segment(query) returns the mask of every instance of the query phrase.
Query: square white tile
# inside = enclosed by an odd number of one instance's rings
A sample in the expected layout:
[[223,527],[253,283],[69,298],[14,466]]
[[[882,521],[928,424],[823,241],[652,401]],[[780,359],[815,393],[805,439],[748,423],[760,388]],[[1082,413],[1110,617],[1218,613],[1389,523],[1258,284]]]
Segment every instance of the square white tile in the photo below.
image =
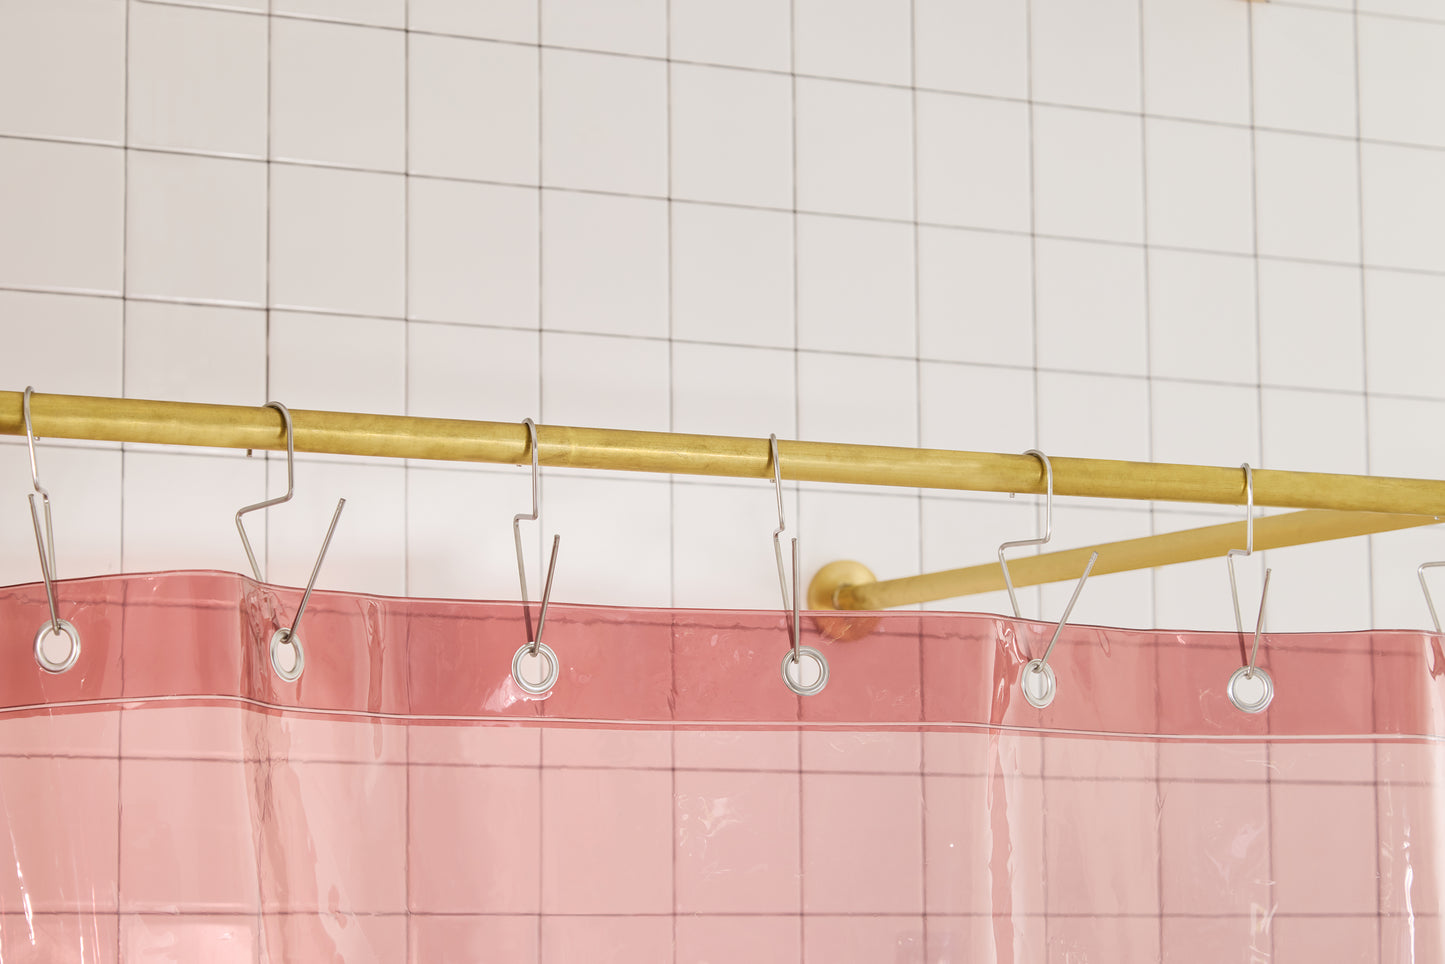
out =
[[[1198,632],[1212,631],[1235,632],[1236,626],[1226,559],[1217,558],[1172,565],[1153,570],[1156,626],[1160,628]],[[1258,552],[1251,557],[1235,559],[1235,568],[1239,591],[1241,616],[1248,612],[1251,639],[1254,619],[1257,615],[1266,554]],[[1156,515],[1154,529],[1156,533],[1167,533],[1237,521],[1234,517],[1226,519],[1216,514],[1171,513]],[[1245,517],[1242,506],[1238,511],[1238,519]]]
[[796,417],[795,356],[792,350],[678,343],[672,344],[672,432],[759,437],[776,434],[784,438],[794,438]]
[[171,0],[178,5],[228,10],[234,12],[249,12],[265,14],[268,10],[269,0]]
[[268,341],[269,370],[267,391],[290,408],[389,414],[405,414],[406,324],[398,321],[272,311]]
[[1362,137],[1380,140],[1445,147],[1445,119],[1434,94],[1445,87],[1445,25],[1380,17],[1361,17],[1358,21],[1360,129]]
[[[1371,536],[1371,582],[1373,623],[1378,628],[1434,630],[1423,590],[1418,582],[1417,569],[1422,562],[1445,559],[1445,544],[1438,527],[1424,527]],[[1445,595],[1445,572],[1427,570],[1427,576],[1438,612]]]
[[[127,452],[125,461],[122,520],[125,534],[124,567],[129,572],[158,571],[176,569],[213,569],[251,574],[234,521],[234,513],[243,506],[259,501],[265,486],[266,460],[258,458],[204,456],[166,452]],[[247,532],[259,561],[264,558],[267,528],[258,514],[246,516]]]
[[451,35],[534,43],[538,42],[538,0],[493,0],[481,5],[472,0],[408,0],[407,7],[410,29]]
[[676,338],[790,348],[794,343],[794,269],[793,216],[789,213],[677,202],[672,205],[671,253],[672,335]]
[[[62,580],[121,572],[121,526],[122,455],[121,451],[74,448],[43,439],[37,445],[37,461],[40,483],[50,492],[57,574]],[[40,583],[42,578],[28,501],[20,496],[30,488],[29,462],[26,445],[0,445],[0,475],[12,497],[0,509],[0,536],[8,550],[0,556],[0,584]],[[63,619],[71,610],[62,585],[56,602]]]
[[1287,471],[1368,474],[1365,399],[1362,395],[1289,389],[1263,388],[1261,392],[1263,420],[1263,454],[1261,464]]
[[[9,391],[21,391],[30,384],[40,393],[120,396],[122,385],[123,330],[122,305],[119,299],[5,291],[0,292],[0,318],[6,319],[6,351],[0,355],[0,381]],[[23,443],[23,428],[16,440]]]
[[[1136,570],[1093,577],[1086,581],[1068,624],[1149,628],[1155,625],[1153,602],[1153,583],[1151,570]],[[1145,511],[1113,507],[1101,508],[1066,504],[1055,507],[1055,534],[1048,551],[1137,538],[1151,534],[1150,514]],[[1057,623],[1077,585],[1076,579],[1040,586],[1040,619]]]
[[1137,112],[1140,106],[1140,46],[1139,3],[1134,0],[1107,0],[1083,5],[1069,0],[1030,0],[1033,78],[1032,97],[1043,102]]
[[988,452],[1021,452],[1033,447],[1035,438],[1034,373],[1028,370],[995,368],[943,362],[921,362],[919,369],[920,446],[927,448]]
[[1261,127],[1307,132],[1354,136],[1356,127],[1355,49],[1354,26],[1349,13],[1277,4],[1251,7],[1255,109],[1254,122]]
[[[1033,499],[982,501],[970,499],[932,497],[925,494],[922,499],[922,572],[932,572],[988,564],[997,565],[997,549],[1004,542],[1038,537],[1038,517]],[[1005,589],[923,603],[924,610],[990,613],[1012,615],[1012,607]],[[1015,593],[1023,618],[1039,618],[1039,590],[1035,587],[1017,587]]]
[[408,64],[408,167],[413,173],[534,184],[539,178],[539,69],[537,49],[512,44],[410,33]]
[[409,183],[408,208],[409,275],[407,291],[409,317],[430,320],[534,328],[539,325],[539,203],[536,189],[414,178]]
[[788,77],[754,71],[674,64],[671,68],[671,196],[679,198],[782,208],[792,207],[793,156],[792,151],[792,84]]
[[[296,466],[295,496],[290,502],[265,511],[271,517],[263,522],[259,512],[247,517],[249,533],[252,524],[265,527],[267,551],[263,565],[268,582],[285,586],[305,587],[340,498],[347,500],[316,582],[316,588],[397,596],[405,593],[406,550],[405,545],[405,468],[398,464],[370,464],[356,461],[338,462],[299,459]],[[274,496],[286,492],[286,463],[284,453],[268,454],[267,495]],[[299,635],[306,641],[304,621]]]
[[126,55],[126,5],[88,0],[14,0],[0,7],[0,89],[11,93],[0,101],[0,131],[21,135],[79,138],[119,143],[124,139]]
[[1371,577],[1368,536],[1267,551],[1265,561],[1272,571],[1265,613],[1266,631],[1337,633],[1371,628]]
[[907,5],[889,0],[798,0],[793,6],[795,69],[799,74],[906,85],[911,81],[910,10]]
[[128,295],[172,297],[259,306],[265,304],[267,263],[267,167],[264,162],[133,151],[127,167],[126,274]]
[[709,0],[672,0],[670,7],[671,47],[669,56],[676,61],[692,61],[788,72],[792,59],[791,7],[768,0],[739,0],[722,6]]
[[1144,251],[1138,248],[1087,242],[1059,241],[1040,238],[1035,243],[1037,297],[1037,356],[1040,367],[1069,370],[1143,375],[1148,372],[1147,297]]
[[1260,466],[1260,393],[1256,387],[1205,384],[1157,379],[1152,382],[1152,460],[1166,463],[1223,466],[1245,463]]
[[1035,229],[1042,234],[1131,242],[1143,240],[1144,212],[1141,118],[1051,107],[1034,108],[1034,181]]
[[518,421],[536,417],[540,409],[540,339],[536,332],[479,328],[411,322],[406,327],[406,412],[412,416],[493,421]]
[[1364,388],[1363,328],[1361,274],[1357,267],[1265,260],[1258,263],[1261,378],[1265,385],[1356,391]]
[[668,248],[667,201],[556,191],[544,191],[542,201],[542,322],[543,328],[630,335],[665,336],[668,330]]
[[666,57],[668,44],[668,0],[637,0],[601,5],[585,0],[540,0],[541,14],[540,20],[541,42],[546,45],[604,51],[652,57]]
[[[431,465],[421,468],[413,463],[407,473],[407,592],[412,595],[443,598],[516,600],[520,594],[511,521],[513,514],[530,509],[530,471],[503,472]],[[524,549],[535,565],[541,538],[537,528],[523,529]],[[538,585],[534,566],[529,572],[529,593]]]
[[1254,262],[1246,257],[1157,250],[1149,251],[1150,372],[1157,377],[1253,383],[1259,378]]
[[832,81],[799,79],[795,86],[796,118],[797,205],[801,210],[906,219],[913,216],[913,139],[911,94],[903,90]]
[[118,148],[0,138],[0,256],[0,285],[72,289],[119,294],[122,283],[124,206],[124,153]]
[[262,310],[169,304],[131,301],[125,309],[125,390],[128,397],[236,405],[259,405],[266,400],[267,323]]
[[1370,144],[1361,147],[1364,223],[1364,259],[1367,264],[1438,272],[1445,271],[1445,227],[1440,220],[1445,214],[1445,156],[1438,150]]
[[1437,363],[1445,350],[1445,279],[1439,276],[1378,270],[1369,270],[1365,279],[1366,356],[1368,363],[1368,386],[1375,392],[1445,398],[1445,388]]
[[1445,20],[1445,13],[1431,0],[1359,0],[1358,9],[1360,13],[1382,14],[1418,18],[1424,20]]
[[1340,139],[1261,131],[1256,132],[1256,173],[1258,249],[1260,254],[1330,261],[1358,262],[1360,253],[1358,168],[1355,143]]
[[602,54],[549,49],[542,52],[542,183],[553,186],[660,196],[667,194],[667,69],[665,63]]
[[[771,483],[756,482],[746,485],[676,484],[672,490],[672,557],[673,605],[686,608],[780,610],[783,605],[770,533],[777,527],[776,502]],[[785,490],[785,514],[795,529],[799,521],[796,493]],[[790,559],[789,533],[783,533],[785,559]]]
[[547,332],[542,335],[542,411],[539,421],[549,424],[649,431],[669,431],[670,396],[668,343],[658,340]]
[[1026,366],[1034,364],[1033,285],[1032,246],[1029,238],[946,228],[920,227],[918,231],[918,315],[920,356],[929,359]]
[[800,570],[805,585],[822,566],[837,560],[855,560],[864,564],[880,579],[918,575],[920,571],[920,499],[913,490],[876,489],[868,492],[803,490],[799,494]]
[[797,221],[798,344],[801,348],[897,355],[915,355],[915,288],[913,228],[909,225],[865,220],[799,215]]
[[798,357],[798,437],[805,440],[911,447],[918,445],[917,363],[911,359],[893,359],[806,352]]
[[1434,399],[1420,399],[1373,396],[1367,400],[1369,466],[1371,475],[1437,479],[1445,477],[1445,450],[1438,446],[1421,444],[1420,429],[1441,424],[1445,417],[1445,402]]
[[1148,114],[1240,124],[1250,123],[1250,88],[1249,7],[1242,5],[1217,3],[1212,0],[1143,0],[1144,107]]
[[399,31],[324,22],[276,18],[271,25],[270,64],[271,157],[284,160],[303,160],[383,170],[403,170],[406,149],[405,126],[406,53],[405,35]]
[[404,309],[405,185],[403,176],[272,164],[270,236],[271,300],[276,307],[314,308],[399,318]]
[[231,12],[155,4],[133,4],[128,23],[129,64],[128,93],[129,144],[265,157],[267,149],[267,101],[268,21],[264,18]]
[[980,227],[1025,232],[1031,225],[1030,138],[1028,109],[1026,104],[949,94],[920,92],[917,96],[917,204],[919,221],[950,225]]
[[1101,459],[1150,460],[1149,401],[1148,384],[1144,379],[1095,374],[1080,374],[1040,371],[1038,375],[1038,447],[1047,454]]
[[1028,94],[1028,7],[1024,4],[959,3],[954,0],[918,0],[914,5],[914,33],[915,81],[918,87],[1025,99]]
[[1248,130],[1150,118],[1145,120],[1148,237],[1151,244],[1252,254],[1254,246],[1252,141]]
[[272,0],[272,12],[278,14],[393,28],[403,28],[406,24],[406,0]]
[[[632,480],[591,474],[586,477],[545,477],[542,495],[543,547],[549,554],[553,534],[562,535],[552,599],[559,602],[621,606],[668,606],[671,602],[671,587],[669,486],[665,479]],[[560,652],[565,652],[566,639],[560,632],[548,643]],[[541,581],[528,588],[539,599]]]

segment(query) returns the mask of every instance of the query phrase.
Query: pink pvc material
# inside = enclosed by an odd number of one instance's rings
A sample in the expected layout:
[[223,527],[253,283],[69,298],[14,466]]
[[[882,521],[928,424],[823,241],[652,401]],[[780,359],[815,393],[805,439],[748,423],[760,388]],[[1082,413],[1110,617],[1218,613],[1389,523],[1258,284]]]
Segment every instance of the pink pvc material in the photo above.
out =
[[[34,662],[32,640],[49,615],[41,585],[0,588],[0,962],[829,962],[1109,962],[1442,961],[1438,883],[1445,832],[1440,635],[1396,632],[1264,636],[1259,659],[1277,690],[1267,712],[1247,715],[1229,704],[1224,685],[1246,656],[1238,635],[1067,627],[1052,657],[1059,696],[1043,711],[1022,700],[1019,672],[1047,643],[1052,625],[995,616],[941,613],[807,614],[804,642],[828,656],[831,681],[816,697],[792,695],[779,672],[789,641],[783,613],[648,610],[552,605],[545,638],[561,660],[561,678],[547,698],[530,697],[510,680],[511,657],[526,637],[519,604],[314,593],[300,632],[307,659],[301,679],[286,684],[269,667],[269,638],[295,611],[300,593],[220,572],[175,572],[59,582],[60,613],[79,630],[83,652],[70,672],[51,676]],[[843,624],[872,628],[855,642],[829,638]]]

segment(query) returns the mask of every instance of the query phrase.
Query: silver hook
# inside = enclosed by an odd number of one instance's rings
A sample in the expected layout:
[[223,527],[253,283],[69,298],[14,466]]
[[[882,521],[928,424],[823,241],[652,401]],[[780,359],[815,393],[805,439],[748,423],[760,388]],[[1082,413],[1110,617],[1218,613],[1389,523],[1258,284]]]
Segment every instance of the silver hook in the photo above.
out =
[[[560,673],[560,665],[554,651],[542,642],[543,630],[550,601],[557,558],[560,546],[560,533],[554,536],[541,602],[536,634],[532,633],[523,547],[519,523],[524,520],[539,521],[540,517],[538,440],[534,421],[529,418],[523,421],[529,433],[529,445],[531,457],[532,512],[514,515],[513,526],[523,612],[528,640],[515,654],[512,669],[514,680],[522,689],[534,695],[546,693],[553,687]],[[523,657],[542,658],[549,664],[540,681],[529,681],[521,670]]]
[[[298,679],[304,668],[304,652],[299,635],[299,627],[346,501],[343,497],[338,502],[306,586],[295,617],[289,627],[280,627],[272,634],[269,650],[273,668],[279,677],[288,682]],[[281,403],[269,400],[265,406],[276,410],[281,414],[286,438],[287,465],[287,490],[284,495],[244,507],[235,513],[235,522],[255,578],[259,582],[265,582],[242,521],[242,516],[252,511],[282,504],[292,500],[294,493],[294,429],[289,410]],[[282,646],[290,646],[294,651],[294,660],[289,666],[282,664],[280,658]]]
[[291,417],[286,406],[278,402],[268,401],[265,406],[277,410],[281,415],[286,438],[287,470],[287,489],[284,495],[246,506],[235,512],[235,522],[247,557],[256,580],[260,582],[265,582],[242,521],[242,515],[255,510],[276,506],[290,501],[294,494],[294,432]]
[[[1260,601],[1250,658],[1245,666],[1239,668],[1231,677],[1227,686],[1227,694],[1236,707],[1246,712],[1255,713],[1263,711],[1273,699],[1273,683],[1267,672],[1256,665],[1261,638],[1268,591],[1272,570],[1266,567],[1262,586]],[[1241,637],[1244,633],[1234,561],[1238,557],[1249,557],[1254,553],[1253,536],[1254,502],[1252,469],[1247,462],[1240,465],[1245,473],[1246,501],[1246,549],[1229,549],[1226,555],[1237,631]]]
[[[79,633],[70,622],[59,617],[55,591],[53,583],[57,576],[50,496],[45,488],[39,483],[35,449],[35,438],[31,414],[31,398],[34,387],[26,386],[22,402],[22,415],[29,454],[33,491],[28,495],[42,575],[50,616],[49,621],[41,626],[34,639],[34,655],[42,669],[53,674],[63,673],[72,667],[78,659],[81,647]],[[46,650],[45,641],[49,635],[66,636],[69,644],[66,655],[60,660],[52,659]],[[41,513],[36,502],[36,495],[40,496],[44,517],[43,536],[40,518]]]
[[1247,511],[1246,522],[1247,544],[1245,549],[1231,549],[1226,552],[1237,632],[1243,636],[1244,631],[1239,601],[1234,561],[1236,557],[1251,557],[1254,551],[1253,542],[1254,498],[1253,493],[1252,470],[1248,463],[1243,463],[1241,467],[1245,473]]
[[[26,386],[22,401],[24,428],[28,447],[33,490],[29,498],[41,568],[51,616],[51,631],[57,634],[61,632],[53,585],[56,569],[50,497],[47,490],[39,483],[31,411],[31,398],[34,387]],[[44,511],[45,524],[43,539],[36,501],[36,494],[40,496]]]
[[1002,543],[999,548],[998,555],[1011,605],[1015,618],[1022,618],[1005,555],[1005,549],[1046,545],[1052,538],[1052,516],[1053,478],[1051,462],[1045,454],[1036,449],[1031,449],[1022,454],[1036,456],[1041,462],[1045,470],[1046,480],[1046,518],[1044,535],[1040,538],[1011,541]]
[[[770,458],[777,501],[779,527],[772,533],[784,611],[791,610],[790,649],[784,656],[781,668],[784,683],[795,693],[802,696],[816,695],[826,687],[829,676],[829,667],[825,656],[816,648],[802,645],[800,611],[800,565],[799,538],[791,537],[792,591],[790,595],[780,537],[786,528],[780,461],[776,434],[770,436]],[[815,677],[810,681],[804,681],[802,661],[805,657],[813,662]]]
[[[1098,559],[1098,552],[1093,552],[1057,625],[1043,656],[1031,660],[1025,665],[1020,681],[1025,698],[1032,706],[1040,709],[1050,705],[1056,694],[1056,676],[1047,662]],[[1037,457],[1044,467],[1046,484],[1046,514],[1044,535],[1038,538],[1011,541],[1000,544],[998,557],[1015,618],[1022,618],[1005,554],[1006,549],[1048,544],[1052,537],[1053,475],[1051,461],[1041,450],[1030,449],[1023,454]]]
[[1422,563],[1417,569],[1417,573],[1436,632],[1442,632],[1441,622],[1434,603],[1431,592],[1425,578],[1425,570],[1440,567],[1445,567],[1445,561]]

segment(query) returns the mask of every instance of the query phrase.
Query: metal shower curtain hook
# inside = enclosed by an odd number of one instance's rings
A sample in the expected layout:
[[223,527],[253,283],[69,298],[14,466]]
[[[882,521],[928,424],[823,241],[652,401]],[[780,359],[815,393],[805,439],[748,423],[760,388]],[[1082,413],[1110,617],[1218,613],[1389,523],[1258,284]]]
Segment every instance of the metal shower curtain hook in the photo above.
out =
[[[1098,553],[1093,551],[1042,657],[1032,659],[1025,665],[1020,678],[1020,685],[1026,700],[1036,708],[1042,709],[1051,704],[1057,693],[1056,676],[1048,661],[1077,602],[1082,590],[1098,559]],[[1012,582],[1005,553],[1006,549],[1048,544],[1052,537],[1053,474],[1050,460],[1041,450],[1030,449],[1023,454],[1038,457],[1045,470],[1046,492],[1046,518],[1044,535],[1038,538],[1005,542],[999,546],[998,556],[1015,619],[1022,618]]]
[[[787,527],[785,519],[780,460],[778,455],[777,436],[773,433],[770,437],[770,458],[777,503],[779,525],[772,535],[784,611],[791,610],[790,647],[783,660],[781,670],[784,683],[795,693],[802,696],[816,695],[826,687],[829,675],[828,663],[823,654],[815,648],[802,645],[798,586],[800,574],[799,539],[795,536],[791,538],[792,590],[790,595],[780,537]],[[810,681],[804,681],[802,660],[805,656],[814,662],[816,677]]]
[[1422,563],[1417,569],[1417,575],[1437,634],[1442,632],[1441,622],[1430,590],[1425,578],[1425,570],[1445,566],[1445,561]]
[[[346,499],[340,498],[338,502],[306,586],[295,617],[289,627],[279,627],[272,635],[269,646],[269,656],[273,669],[280,678],[288,682],[297,680],[304,670],[305,658],[299,631],[300,624],[344,507]],[[259,582],[265,582],[242,521],[242,515],[255,510],[290,502],[294,494],[294,429],[289,410],[280,402],[268,401],[265,407],[276,409],[282,417],[286,440],[287,464],[287,490],[285,495],[243,507],[235,515],[235,522],[255,578]],[[281,661],[283,647],[291,649],[294,657],[289,665]]]
[[[1268,589],[1272,570],[1266,567],[1262,588],[1251,654],[1247,664],[1231,674],[1226,690],[1231,702],[1240,710],[1250,713],[1262,712],[1271,703],[1274,693],[1272,679],[1266,671],[1256,665],[1260,643]],[[1254,499],[1252,469],[1247,462],[1240,465],[1245,473],[1246,503],[1246,549],[1230,549],[1226,554],[1237,633],[1242,637],[1244,633],[1234,562],[1236,557],[1250,557],[1254,551],[1253,535]]]
[[[34,387],[26,386],[22,402],[23,420],[29,455],[33,491],[28,496],[50,617],[39,629],[34,640],[34,656],[42,669],[53,674],[63,673],[71,668],[79,657],[81,646],[78,630],[70,622],[59,617],[54,585],[57,576],[50,496],[38,479],[34,434],[31,413],[31,398]],[[48,655],[45,644],[50,635],[67,637],[68,647],[65,657],[57,660]],[[36,495],[40,496],[44,517],[43,536],[39,510],[36,503]]]
[[1045,531],[1043,537],[1005,542],[1000,545],[998,555],[1011,605],[1015,618],[1022,618],[1005,555],[1006,549],[1046,545],[1052,538],[1052,517],[1053,477],[1051,461],[1041,450],[1031,449],[1022,454],[1035,456],[1044,466],[1046,481],[1046,508]]
[[[535,637],[532,632],[523,547],[520,532],[520,521],[540,521],[539,474],[539,457],[536,424],[529,418],[523,421],[528,431],[531,461],[532,513],[517,513],[513,519],[514,540],[516,551],[523,613],[528,639],[517,651],[512,662],[512,677],[519,688],[532,695],[543,695],[552,689],[560,675],[560,664],[555,652],[541,641],[551,594],[556,563],[560,545],[560,535],[555,533],[544,586]],[[522,670],[523,662],[527,658],[543,660],[547,667],[538,681],[529,680]]]

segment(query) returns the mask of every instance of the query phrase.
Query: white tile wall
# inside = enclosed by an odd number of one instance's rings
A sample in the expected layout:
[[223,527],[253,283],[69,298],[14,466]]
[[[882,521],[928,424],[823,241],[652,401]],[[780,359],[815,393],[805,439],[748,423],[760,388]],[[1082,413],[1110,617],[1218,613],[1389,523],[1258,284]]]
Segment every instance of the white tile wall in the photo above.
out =
[[[1445,327],[1445,113],[1440,108],[1445,16],[1423,0],[1250,4],[1242,0],[914,1],[493,0],[230,0],[10,0],[1,6],[0,123],[0,387],[360,411],[1010,451],[1445,477],[1445,395],[1435,378]],[[367,591],[510,598],[517,592],[509,523],[529,492],[521,469],[306,458],[298,464],[297,500],[253,521],[273,580],[303,581],[338,496],[349,498],[321,584]],[[775,608],[772,495],[765,483],[546,471],[543,525],[526,533],[533,582],[547,537],[562,532],[557,598],[606,603]],[[170,566],[243,566],[229,518],[239,504],[281,491],[285,464],[270,456],[41,440],[40,469],[53,494],[63,575]],[[809,567],[852,556],[886,577],[989,560],[999,541],[1036,531],[1035,501],[990,495],[788,485],[788,503]],[[1425,624],[1413,566],[1445,553],[1440,534],[1426,530],[1272,554],[1271,626],[1280,630]],[[1202,629],[1232,625],[1222,561],[1096,580],[1080,601],[1079,620]],[[1215,522],[1230,509],[1062,502],[1055,520],[1059,547]],[[35,579],[23,445],[0,442],[11,497],[0,515],[0,578]],[[1024,591],[1025,612],[1054,619],[1071,588]],[[931,605],[1001,610],[995,595]]]

